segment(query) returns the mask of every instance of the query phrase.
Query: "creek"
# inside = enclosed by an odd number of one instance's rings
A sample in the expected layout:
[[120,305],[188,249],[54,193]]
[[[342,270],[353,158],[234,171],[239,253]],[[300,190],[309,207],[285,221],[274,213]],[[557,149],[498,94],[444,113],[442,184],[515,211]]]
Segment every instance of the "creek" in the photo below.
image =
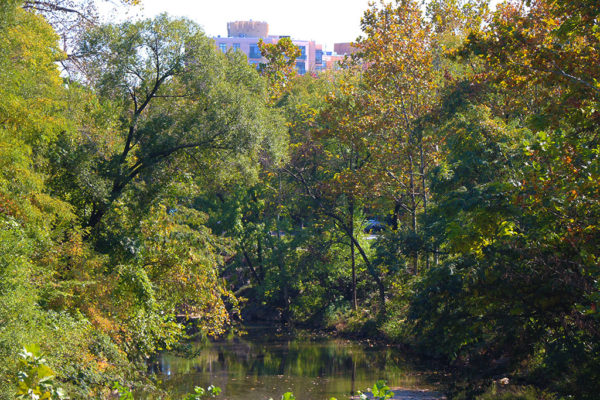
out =
[[378,343],[337,339],[291,336],[271,327],[255,328],[248,328],[248,334],[239,338],[201,343],[190,343],[193,356],[184,357],[173,353],[163,353],[153,367],[164,388],[175,395],[191,392],[195,386],[215,385],[223,389],[219,399],[238,400],[266,400],[271,398],[278,400],[284,392],[292,391],[297,400],[325,400],[333,397],[344,400],[356,395],[359,390],[364,391],[381,378],[395,391],[394,399],[412,400],[417,399],[437,399],[444,398],[440,393],[443,389],[444,374],[407,356],[398,348]]

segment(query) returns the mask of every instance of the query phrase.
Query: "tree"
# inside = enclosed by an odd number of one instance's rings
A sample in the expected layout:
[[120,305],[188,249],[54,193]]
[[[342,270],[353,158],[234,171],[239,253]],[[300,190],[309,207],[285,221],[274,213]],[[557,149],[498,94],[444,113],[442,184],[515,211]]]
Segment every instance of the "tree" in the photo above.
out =
[[115,1],[105,0],[18,0],[24,10],[37,13],[43,16],[50,25],[54,28],[54,32],[59,36],[59,45],[62,51],[67,55],[59,61],[64,71],[70,75],[78,75],[79,57],[76,51],[76,45],[86,31],[100,24],[100,14],[97,7],[103,3],[104,7],[109,3],[117,9],[118,7],[122,11],[134,5],[139,5],[140,0],[119,0]]
[[[364,76],[366,108],[372,112],[369,116],[371,127],[378,137],[373,143],[380,158],[382,188],[394,199],[394,218],[408,228],[406,232],[415,238],[419,233],[417,217],[421,208],[426,212],[428,197],[426,181],[427,170],[435,158],[435,147],[423,128],[421,120],[435,102],[439,71],[434,64],[433,37],[432,27],[424,18],[417,2],[409,1],[397,1],[393,4],[382,3],[371,5],[360,22],[365,35],[356,42],[357,51],[353,56],[355,62],[365,65]],[[417,274],[418,256],[417,249],[411,249],[412,272]],[[402,221],[403,214],[409,217]]]
[[282,96],[284,91],[296,74],[295,64],[296,60],[301,54],[299,47],[295,46],[292,42],[290,38],[280,38],[276,44],[265,43],[261,38],[258,43],[262,56],[267,59],[267,63],[260,66],[260,73],[267,78],[269,82],[269,89],[272,101],[276,101]]
[[412,299],[410,319],[415,325],[415,341],[424,347],[434,348],[450,359],[467,360],[485,377],[509,373],[522,373],[540,385],[581,398],[595,398],[597,391],[598,334],[597,305],[597,248],[598,216],[597,95],[594,83],[598,75],[596,63],[598,38],[590,18],[596,15],[586,2],[570,7],[561,2],[539,1],[526,8],[512,2],[501,5],[488,25],[472,33],[457,55],[480,58],[480,70],[449,86],[438,111],[432,114],[440,132],[444,134],[443,149],[446,156],[431,178],[434,204],[425,227],[436,238],[444,254],[442,266],[432,269],[416,287],[416,296]]
[[11,398],[16,391],[17,355],[24,345],[39,346],[51,350],[48,360],[58,372],[78,364],[84,358],[93,359],[89,347],[91,339],[84,327],[88,321],[74,314],[60,313],[47,307],[47,300],[60,292],[55,279],[56,268],[65,252],[67,238],[75,232],[76,219],[71,205],[50,193],[47,187],[48,167],[48,152],[62,131],[70,129],[71,125],[66,117],[65,90],[55,62],[63,57],[56,42],[57,36],[41,16],[21,10],[19,2],[0,3],[0,94],[3,98],[0,109],[0,317],[2,328],[0,332],[0,393],[3,398]]
[[269,111],[264,104],[264,86],[259,76],[245,62],[240,54],[233,53],[226,55],[217,53],[211,41],[205,37],[198,26],[186,20],[172,20],[163,15],[154,20],[100,27],[87,34],[81,45],[82,59],[85,63],[86,77],[100,95],[101,102],[115,102],[120,122],[117,130],[121,149],[115,154],[106,155],[103,165],[97,166],[96,173],[109,184],[103,198],[91,200],[83,212],[87,226],[96,227],[114,203],[135,180],[150,182],[159,177],[158,171],[170,168],[174,171],[201,169],[228,178],[240,173],[251,174],[262,151],[279,151],[275,147],[267,148],[283,136],[282,126],[277,114]]
[[332,78],[326,77],[319,80],[309,77],[303,79],[322,83],[331,81],[328,94],[324,96],[324,101],[297,99],[295,103],[288,98],[288,106],[292,106],[290,121],[292,140],[290,162],[283,167],[283,171],[292,181],[299,198],[304,198],[311,208],[309,218],[315,218],[331,227],[332,232],[345,238],[346,244],[349,248],[352,277],[350,290],[353,308],[357,305],[357,271],[355,250],[356,248],[377,288],[379,311],[385,310],[385,289],[380,274],[370,262],[367,248],[359,240],[360,235],[356,228],[362,223],[355,218],[361,211],[369,186],[369,154],[365,141],[351,116],[360,113],[361,103],[355,102],[352,93],[352,84],[355,80],[355,70]]
[[339,228],[349,238],[351,251],[353,308],[357,310],[355,247],[359,253],[377,287],[381,313],[385,311],[385,289],[381,274],[372,263],[358,239],[359,235],[355,229],[357,215],[378,196],[373,188],[377,186],[377,172],[373,163],[377,161],[369,142],[372,137],[369,124],[364,122],[369,116],[361,89],[356,70],[339,77],[338,89],[327,97],[328,103],[323,110],[320,117],[323,128],[318,134],[323,153],[322,165],[324,176],[318,186],[321,204],[320,212],[332,219]]

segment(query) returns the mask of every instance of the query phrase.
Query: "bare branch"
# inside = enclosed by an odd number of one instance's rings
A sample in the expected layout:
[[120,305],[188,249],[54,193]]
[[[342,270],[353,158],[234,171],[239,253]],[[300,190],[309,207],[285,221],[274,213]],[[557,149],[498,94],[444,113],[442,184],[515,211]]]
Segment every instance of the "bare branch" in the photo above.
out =
[[80,11],[76,9],[59,5],[48,1],[36,0],[26,0],[23,5],[23,9],[34,9],[41,12],[48,12],[57,11],[76,14],[80,17],[84,19],[89,22],[94,22]]

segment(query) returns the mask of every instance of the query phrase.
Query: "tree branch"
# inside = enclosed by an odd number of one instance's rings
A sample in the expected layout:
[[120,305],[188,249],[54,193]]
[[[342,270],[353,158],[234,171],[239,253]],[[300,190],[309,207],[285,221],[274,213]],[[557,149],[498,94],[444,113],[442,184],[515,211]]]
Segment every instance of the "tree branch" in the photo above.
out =
[[23,5],[23,9],[33,9],[44,12],[59,11],[69,13],[73,13],[84,19],[89,22],[94,22],[88,18],[85,14],[78,10],[72,8],[66,7],[51,3],[47,1],[35,0],[26,0]]

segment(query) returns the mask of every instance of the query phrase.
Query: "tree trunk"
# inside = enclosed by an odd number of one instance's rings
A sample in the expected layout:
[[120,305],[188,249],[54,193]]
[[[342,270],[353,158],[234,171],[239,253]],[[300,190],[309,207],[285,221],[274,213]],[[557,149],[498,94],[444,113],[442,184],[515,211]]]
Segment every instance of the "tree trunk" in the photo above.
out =
[[[426,219],[427,216],[427,209],[428,203],[426,182],[425,173],[425,162],[423,140],[423,136],[422,131],[419,137],[420,157],[420,169],[419,167],[421,178],[421,190],[423,206],[423,214]],[[430,265],[430,254],[428,250],[428,246],[427,244],[425,253],[426,263],[426,268],[429,269]]]
[[[417,206],[414,173],[414,163],[413,159],[412,154],[409,153],[408,157],[409,161],[409,175],[410,179],[409,188],[409,194],[411,201],[410,209],[411,215],[411,224],[413,235],[417,235]],[[418,253],[415,251],[412,255],[412,264],[413,274],[417,276],[418,270]]]
[[242,247],[242,252],[252,274],[256,281],[259,285],[261,284],[261,280],[256,271],[246,250],[244,246],[240,243],[241,249]]
[[[355,249],[354,242],[350,239],[351,253],[352,280],[352,306],[353,310],[357,310],[357,287],[356,272],[355,253]],[[349,203],[350,225],[350,235],[354,237],[354,223],[353,219],[354,215],[354,202],[352,197]]]
[[393,231],[397,231],[399,226],[400,214],[401,207],[400,200],[396,200],[395,203],[393,213],[392,229]]
[[262,243],[259,236],[258,238],[257,236],[257,249],[258,265],[259,275],[261,279],[264,279],[264,270],[263,265],[264,263],[263,258]]
[[374,268],[360,244],[354,236],[350,234],[348,227],[343,227],[352,242],[364,261],[371,276],[375,281],[378,288],[379,296],[380,308],[380,312],[385,312],[385,288],[381,279],[375,268]]

